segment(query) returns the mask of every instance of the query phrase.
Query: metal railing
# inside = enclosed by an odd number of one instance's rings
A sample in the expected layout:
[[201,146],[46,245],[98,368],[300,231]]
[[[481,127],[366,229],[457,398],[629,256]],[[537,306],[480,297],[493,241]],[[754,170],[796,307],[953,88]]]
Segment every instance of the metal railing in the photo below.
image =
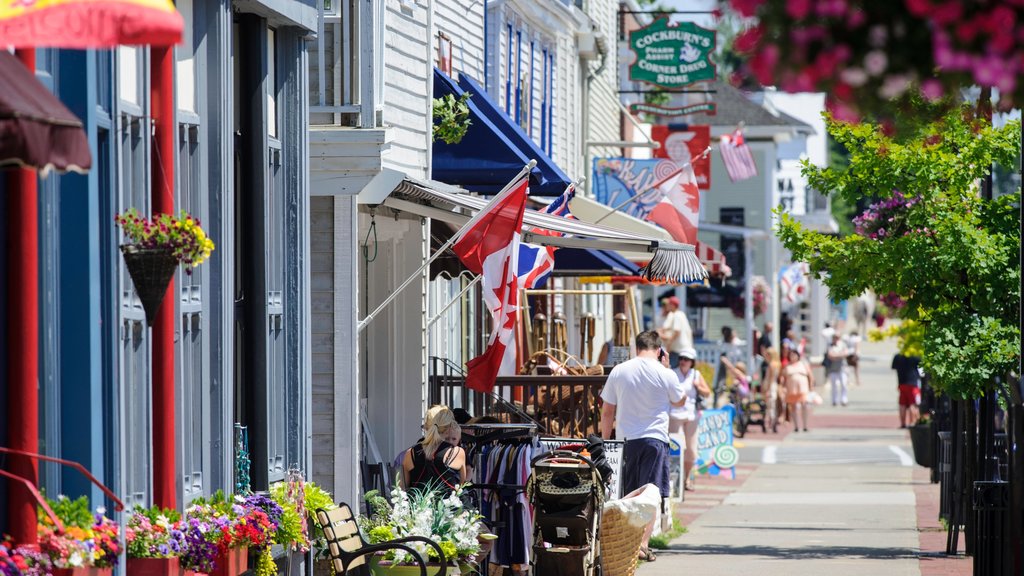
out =
[[320,0],[319,5],[318,35],[315,39],[308,40],[310,95],[309,120],[311,125],[331,125],[370,128],[376,125],[375,103],[379,98],[382,83],[384,2],[380,0]]
[[498,377],[492,393],[483,393],[465,388],[465,376],[461,368],[444,358],[432,357],[428,396],[431,404],[441,403],[453,408],[463,408],[473,415],[499,415],[509,422],[534,423],[542,434],[581,438],[591,434],[598,434],[600,429],[600,393],[607,376],[561,376],[547,375]]

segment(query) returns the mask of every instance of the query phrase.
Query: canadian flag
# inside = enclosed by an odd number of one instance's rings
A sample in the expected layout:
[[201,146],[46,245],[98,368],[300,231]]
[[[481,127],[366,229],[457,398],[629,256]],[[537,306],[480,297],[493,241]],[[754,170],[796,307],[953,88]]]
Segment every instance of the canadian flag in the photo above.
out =
[[657,224],[668,231],[675,240],[684,243],[693,244],[697,242],[700,197],[697,181],[691,166],[686,165],[656,185],[662,199],[648,214],[646,219]]
[[527,178],[523,179],[498,195],[461,229],[452,249],[468,270],[482,276],[482,290],[484,300],[492,314],[493,326],[486,349],[483,354],[467,362],[466,386],[474,390],[488,393],[492,391],[507,347],[513,346],[517,309],[518,282],[517,277],[520,236],[527,196]]

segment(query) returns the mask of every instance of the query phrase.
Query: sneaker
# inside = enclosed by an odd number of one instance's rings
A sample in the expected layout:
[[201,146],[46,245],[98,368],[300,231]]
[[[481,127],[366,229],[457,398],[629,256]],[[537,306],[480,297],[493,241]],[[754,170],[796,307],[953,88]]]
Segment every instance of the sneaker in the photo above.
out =
[[809,432],[809,429],[805,427],[803,430],[805,432]]

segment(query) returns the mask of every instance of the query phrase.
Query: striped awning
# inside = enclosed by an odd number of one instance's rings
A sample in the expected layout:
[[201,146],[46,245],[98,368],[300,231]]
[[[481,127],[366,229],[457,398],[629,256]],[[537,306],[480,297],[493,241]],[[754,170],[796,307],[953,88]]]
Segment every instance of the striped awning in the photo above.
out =
[[731,268],[727,265],[725,256],[722,252],[699,240],[698,239],[695,249],[698,258],[708,272],[710,276],[730,277],[732,274]]

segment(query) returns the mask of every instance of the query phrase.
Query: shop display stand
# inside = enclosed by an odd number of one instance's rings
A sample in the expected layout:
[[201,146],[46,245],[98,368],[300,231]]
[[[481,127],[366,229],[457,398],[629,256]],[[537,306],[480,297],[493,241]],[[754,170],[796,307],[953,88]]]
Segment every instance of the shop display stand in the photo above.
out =
[[[519,445],[526,443],[536,446],[538,437],[536,423],[481,423],[462,425],[463,431],[472,431],[474,435],[464,435],[462,442],[466,446],[469,459],[476,474],[482,470],[483,447],[514,444]],[[485,494],[500,491],[520,494],[526,490],[526,483],[490,482],[474,482],[469,485],[474,491],[478,503],[482,503]],[[488,555],[480,564],[480,574],[502,574],[501,567],[496,565],[492,566]],[[494,505],[502,507],[501,518],[507,518],[514,513],[505,500],[498,498],[491,501]],[[505,522],[488,521],[489,527],[498,535],[508,527]],[[528,558],[526,564],[530,564]]]

